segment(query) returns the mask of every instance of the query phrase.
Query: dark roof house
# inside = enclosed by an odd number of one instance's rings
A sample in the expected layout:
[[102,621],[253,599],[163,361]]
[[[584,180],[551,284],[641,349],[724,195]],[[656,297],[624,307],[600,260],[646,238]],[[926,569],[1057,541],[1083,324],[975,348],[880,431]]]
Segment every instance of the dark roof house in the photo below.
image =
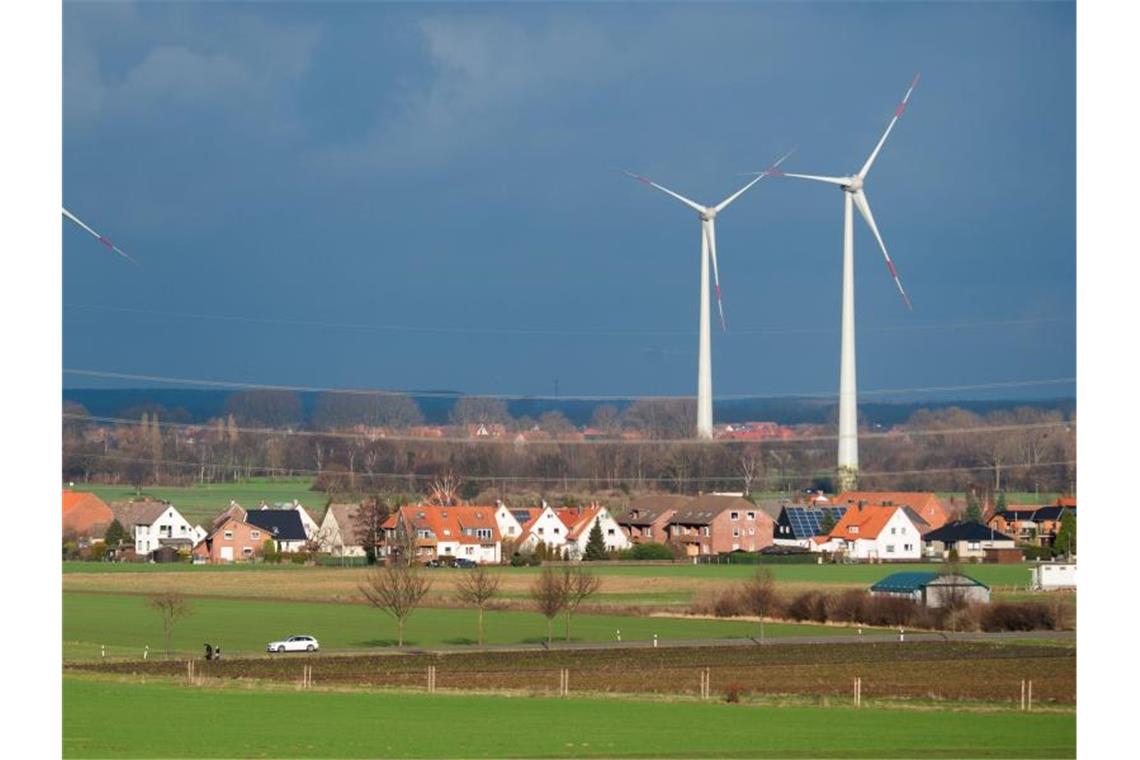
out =
[[956,521],[947,524],[923,534],[923,541],[937,541],[949,544],[961,541],[1013,541],[1013,538],[997,531],[980,523],[971,521]]
[[244,521],[269,533],[278,542],[305,541],[307,537],[299,514],[292,510],[276,510],[264,509],[249,511],[246,516]]
[[780,512],[776,524],[776,538],[802,540],[825,534],[822,525],[825,517],[830,517],[832,526],[838,524],[849,507],[845,504],[838,506],[819,506],[785,505]]

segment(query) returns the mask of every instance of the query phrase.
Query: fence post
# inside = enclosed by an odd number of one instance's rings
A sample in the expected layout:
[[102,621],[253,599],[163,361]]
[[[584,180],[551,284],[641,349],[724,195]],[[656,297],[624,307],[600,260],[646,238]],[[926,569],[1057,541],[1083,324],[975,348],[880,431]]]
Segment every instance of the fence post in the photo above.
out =
[[1033,694],[1033,684],[1032,680],[1028,680],[1027,701],[1027,711],[1030,711],[1032,708]]
[[1026,707],[1025,703],[1026,693],[1026,683],[1025,679],[1021,679],[1021,686],[1020,710],[1025,711]]

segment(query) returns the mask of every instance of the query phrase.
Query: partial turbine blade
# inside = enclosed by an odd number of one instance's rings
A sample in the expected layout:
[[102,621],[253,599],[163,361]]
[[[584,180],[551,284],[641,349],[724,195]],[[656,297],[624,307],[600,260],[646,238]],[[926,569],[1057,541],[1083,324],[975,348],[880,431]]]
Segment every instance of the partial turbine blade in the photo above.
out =
[[897,287],[908,310],[912,310],[912,305],[904,289],[897,271],[888,253],[883,240],[878,230],[868,202],[865,195],[861,190],[853,194],[853,199],[877,241],[884,256],[887,267]]
[[692,208],[702,214],[706,211],[705,207],[663,186],[658,184],[643,176],[626,171],[627,175],[655,188],[679,200]]
[[794,178],[798,178],[843,186],[850,183],[850,178],[837,177],[791,173],[783,173],[782,176]]
[[98,233],[75,216],[65,208],[62,209],[63,216],[93,236],[100,242],[114,252],[125,258],[133,263],[138,264],[135,260],[115,245],[109,239]]
[[758,172],[756,177],[743,187],[714,207],[716,212],[720,212],[761,179],[766,176],[783,174],[778,168],[787,158],[791,156],[795,149],[793,148],[762,172]]
[[716,250],[715,225],[715,220],[711,219],[705,225],[707,240],[712,262],[714,279],[714,283],[720,322],[722,327],[722,332],[727,330],[722,301],[721,290],[719,283],[719,278],[717,257]]
[[896,110],[894,115],[880,140],[862,168],[857,176],[861,179],[865,178],[882,147],[895,124],[902,115],[907,105],[909,99],[919,80],[919,74],[916,74]]

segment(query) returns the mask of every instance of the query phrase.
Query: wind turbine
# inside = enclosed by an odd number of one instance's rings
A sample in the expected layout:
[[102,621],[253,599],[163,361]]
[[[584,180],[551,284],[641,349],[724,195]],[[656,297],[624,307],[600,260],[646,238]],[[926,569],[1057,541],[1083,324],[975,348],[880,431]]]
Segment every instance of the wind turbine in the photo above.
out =
[[787,173],[785,176],[837,185],[843,190],[844,200],[841,355],[837,475],[840,491],[852,490],[857,486],[858,462],[857,406],[854,313],[853,223],[852,206],[858,208],[879,245],[890,273],[908,310],[913,308],[903,287],[897,270],[888,253],[863,189],[864,181],[891,131],[903,113],[919,79],[916,74],[878,143],[857,174],[844,177],[837,177]]
[[137,264],[135,260],[119,248],[108,239],[91,228],[75,216],[65,208],[62,209],[63,216],[96,238],[101,243],[114,252],[125,258],[131,262]]
[[722,329],[726,329],[720,288],[716,249],[715,226],[715,217],[764,176],[774,173],[776,169],[791,153],[790,151],[733,194],[714,206],[701,205],[645,177],[626,171],[628,175],[675,198],[696,211],[701,223],[700,303],[697,413],[697,437],[704,439],[712,439],[712,396],[708,265],[711,257],[718,309]]

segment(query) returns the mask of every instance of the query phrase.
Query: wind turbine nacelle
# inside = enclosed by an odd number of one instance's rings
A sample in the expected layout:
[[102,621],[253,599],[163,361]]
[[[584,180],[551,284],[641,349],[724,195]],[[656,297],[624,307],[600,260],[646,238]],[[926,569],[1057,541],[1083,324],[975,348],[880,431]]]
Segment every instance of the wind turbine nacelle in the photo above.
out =
[[698,215],[704,221],[711,221],[715,218],[717,213],[715,208],[707,208]]

